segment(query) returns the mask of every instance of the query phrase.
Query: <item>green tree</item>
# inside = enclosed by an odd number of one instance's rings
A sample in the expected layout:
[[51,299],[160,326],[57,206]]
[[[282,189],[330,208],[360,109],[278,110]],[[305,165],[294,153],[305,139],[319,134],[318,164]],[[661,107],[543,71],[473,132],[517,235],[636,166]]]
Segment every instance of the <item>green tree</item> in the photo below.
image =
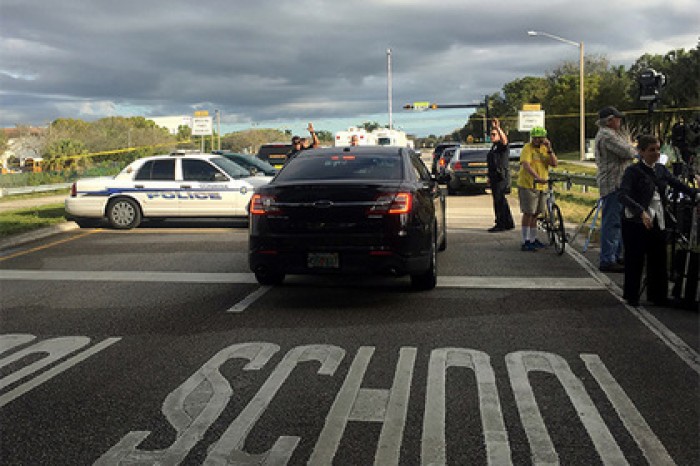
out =
[[7,138],[4,130],[0,129],[0,153],[4,153],[7,148]]
[[177,136],[177,140],[180,141],[186,141],[191,139],[192,128],[190,126],[186,125],[181,125],[178,127]]
[[232,133],[222,136],[221,145],[223,150],[227,150],[235,152],[241,152],[256,153],[262,144],[277,142],[283,142],[285,143],[289,141],[289,136],[282,131],[277,129],[266,129],[251,129]]
[[80,141],[72,139],[60,139],[53,142],[46,146],[44,151],[43,158],[50,160],[69,156],[86,154],[88,151],[84,144]]
[[383,127],[381,124],[375,121],[369,122],[371,121],[366,121],[356,127],[360,128],[364,128],[366,131],[371,132],[375,130]]

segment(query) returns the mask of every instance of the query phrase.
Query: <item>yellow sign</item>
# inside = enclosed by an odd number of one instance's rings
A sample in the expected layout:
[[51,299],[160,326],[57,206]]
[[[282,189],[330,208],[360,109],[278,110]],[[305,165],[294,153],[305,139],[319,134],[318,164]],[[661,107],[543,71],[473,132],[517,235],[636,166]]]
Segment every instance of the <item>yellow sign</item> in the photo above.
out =
[[413,104],[413,108],[416,109],[427,109],[429,106],[429,102],[425,102],[421,101],[422,102],[414,102]]
[[525,111],[540,111],[541,109],[541,104],[523,104],[523,106],[522,110]]
[[195,117],[205,117],[209,115],[209,112],[205,110],[201,110],[199,111],[195,111],[194,114]]

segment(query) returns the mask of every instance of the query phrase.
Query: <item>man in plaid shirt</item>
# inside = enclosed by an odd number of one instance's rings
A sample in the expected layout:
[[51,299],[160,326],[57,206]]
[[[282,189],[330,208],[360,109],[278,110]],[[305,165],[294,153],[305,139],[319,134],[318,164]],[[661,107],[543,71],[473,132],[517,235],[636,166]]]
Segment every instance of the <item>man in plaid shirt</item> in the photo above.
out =
[[622,134],[621,129],[623,114],[614,107],[610,106],[600,110],[598,124],[599,128],[595,140],[595,158],[598,169],[597,178],[602,206],[602,215],[600,237],[600,255],[599,270],[606,272],[623,272],[624,268],[622,256],[621,226],[621,205],[618,198],[621,179],[624,171],[636,156],[636,150]]

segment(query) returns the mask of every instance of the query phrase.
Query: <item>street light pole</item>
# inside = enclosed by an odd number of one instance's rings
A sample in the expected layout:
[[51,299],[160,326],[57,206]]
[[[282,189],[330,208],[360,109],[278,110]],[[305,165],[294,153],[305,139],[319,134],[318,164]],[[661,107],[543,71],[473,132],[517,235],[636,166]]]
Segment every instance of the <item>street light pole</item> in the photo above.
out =
[[584,43],[572,41],[549,33],[538,31],[528,31],[528,36],[543,36],[578,47],[579,49],[579,70],[580,90],[579,94],[580,116],[580,160],[585,160],[585,93],[584,89],[585,85],[584,76]]
[[389,130],[393,129],[393,125],[392,118],[393,120],[392,109],[392,80],[391,57],[391,50],[389,47],[386,51],[387,55],[387,82],[388,104],[388,108]]

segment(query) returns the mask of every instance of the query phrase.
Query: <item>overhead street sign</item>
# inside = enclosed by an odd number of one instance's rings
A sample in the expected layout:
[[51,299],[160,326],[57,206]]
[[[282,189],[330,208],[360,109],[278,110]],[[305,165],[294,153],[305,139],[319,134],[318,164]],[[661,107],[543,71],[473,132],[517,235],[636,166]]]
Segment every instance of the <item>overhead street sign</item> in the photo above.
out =
[[192,136],[205,136],[213,134],[213,121],[212,117],[208,116],[200,117],[195,116],[192,120]]
[[518,130],[523,132],[530,131],[533,127],[538,126],[544,127],[545,121],[545,111],[518,111]]

